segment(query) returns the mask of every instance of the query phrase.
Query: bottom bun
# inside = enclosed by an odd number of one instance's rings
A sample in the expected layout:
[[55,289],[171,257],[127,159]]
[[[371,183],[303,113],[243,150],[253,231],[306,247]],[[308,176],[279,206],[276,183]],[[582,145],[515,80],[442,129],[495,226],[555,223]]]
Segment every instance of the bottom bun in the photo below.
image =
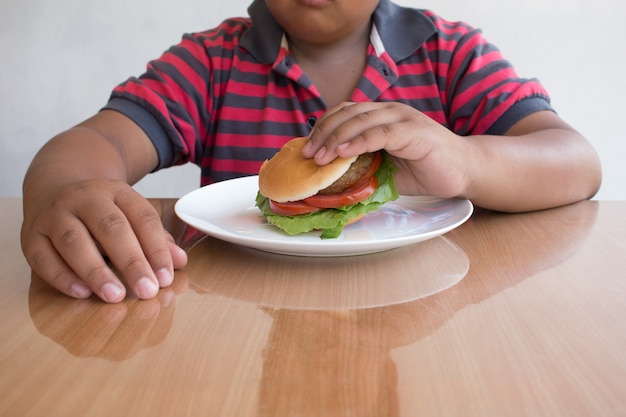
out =
[[346,226],[352,224],[353,224],[357,222],[362,219],[365,215],[366,214],[360,214],[360,215],[352,219],[345,224]]
[[[355,223],[362,219],[367,214],[363,213],[365,214],[361,214],[354,218],[346,222],[343,227],[345,227],[347,226]],[[316,231],[322,230],[323,229],[312,229]]]

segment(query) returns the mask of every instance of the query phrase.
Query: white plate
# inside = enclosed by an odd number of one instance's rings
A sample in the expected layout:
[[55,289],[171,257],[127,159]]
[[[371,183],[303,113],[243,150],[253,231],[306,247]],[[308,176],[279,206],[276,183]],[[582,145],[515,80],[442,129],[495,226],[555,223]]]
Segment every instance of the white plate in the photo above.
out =
[[339,237],[334,239],[321,239],[317,231],[295,236],[290,236],[265,221],[255,203],[258,187],[258,175],[219,182],[197,189],[183,196],[175,205],[175,212],[185,223],[213,237],[233,243],[264,251],[290,255],[327,257],[357,255],[384,251],[420,242],[443,234],[463,224],[472,214],[473,206],[469,200],[457,199],[439,199],[428,197],[413,197],[401,196],[398,200],[384,204],[379,210],[368,214],[357,223],[347,226]]

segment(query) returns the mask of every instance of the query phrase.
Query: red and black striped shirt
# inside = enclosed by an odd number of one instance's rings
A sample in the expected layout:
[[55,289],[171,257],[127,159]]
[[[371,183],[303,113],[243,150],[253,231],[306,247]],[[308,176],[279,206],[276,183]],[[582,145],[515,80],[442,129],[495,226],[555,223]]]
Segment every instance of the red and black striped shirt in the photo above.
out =
[[[190,162],[198,164],[202,170],[202,185],[237,177],[257,174],[262,161],[269,158],[290,138],[308,135],[313,124],[326,110],[327,106],[310,80],[294,60],[283,42],[283,31],[273,19],[262,0],[255,0],[249,8],[250,18],[232,18],[207,31],[185,35],[179,44],[172,47],[158,59],[150,62],[145,73],[137,78],[133,77],[115,88],[106,107],[122,112],[139,124],[153,141],[160,159],[159,168]],[[536,111],[550,109],[548,94],[536,79],[521,79],[495,46],[485,40],[480,31],[462,22],[448,22],[432,12],[401,7],[388,0],[381,0],[373,16],[373,26],[366,68],[352,96],[351,101],[398,101],[414,107],[460,135],[485,134],[501,134],[522,118]]]

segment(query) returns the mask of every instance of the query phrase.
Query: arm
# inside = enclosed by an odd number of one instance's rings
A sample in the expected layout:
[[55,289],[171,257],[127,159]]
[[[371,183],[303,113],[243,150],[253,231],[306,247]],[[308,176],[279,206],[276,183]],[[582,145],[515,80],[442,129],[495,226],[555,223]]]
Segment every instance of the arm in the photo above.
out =
[[504,137],[482,136],[470,138],[468,146],[469,171],[467,184],[463,194],[484,207],[503,211],[518,212],[550,208],[564,205],[593,197],[600,187],[602,174],[600,161],[594,149],[586,139],[551,111],[543,111],[528,116],[517,123],[508,130]]
[[311,134],[309,145],[303,152],[305,157],[314,157],[318,163],[325,164],[337,156],[351,156],[384,148],[392,155],[399,169],[396,175],[396,181],[399,192],[408,195],[434,195],[440,197],[461,197],[471,199],[477,206],[502,211],[527,211],[554,207],[589,198],[598,190],[601,180],[601,171],[599,159],[589,142],[550,111],[537,112],[519,121],[503,136],[478,136],[460,137],[413,108],[399,103],[358,103],[349,105],[344,104],[333,109],[318,122]]
[[79,298],[89,297],[93,291],[106,302],[118,302],[126,296],[125,287],[103,256],[107,257],[131,290],[141,298],[153,298],[160,287],[167,286],[172,282],[174,268],[182,267],[186,261],[186,253],[177,247],[164,229],[156,212],[146,200],[132,189],[130,185],[149,173],[157,164],[157,154],[147,135],[128,118],[116,112],[104,110],[88,120],[50,140],[34,158],[25,177],[23,188],[24,206],[24,221],[22,229],[22,247],[26,258],[35,273],[65,294]]

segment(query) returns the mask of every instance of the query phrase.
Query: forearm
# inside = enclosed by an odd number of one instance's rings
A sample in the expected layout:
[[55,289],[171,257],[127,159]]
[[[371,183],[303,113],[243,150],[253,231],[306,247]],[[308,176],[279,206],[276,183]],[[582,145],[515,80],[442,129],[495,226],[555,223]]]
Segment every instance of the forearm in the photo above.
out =
[[57,136],[47,143],[38,153],[33,160],[25,176],[23,192],[25,196],[48,189],[54,185],[97,178],[104,178],[128,182],[128,172],[118,152],[114,149],[113,145],[94,131],[84,128],[73,128]]
[[597,192],[601,181],[601,169],[599,159],[590,144],[579,134],[569,128],[553,128],[520,135],[499,137],[479,136],[468,138],[467,171],[468,183],[463,195],[479,206],[507,212],[521,212],[554,207],[590,198]]
[[113,112],[104,112],[58,135],[45,144],[32,161],[24,180],[24,194],[28,195],[31,191],[44,190],[53,185],[89,179],[104,179],[117,180],[132,184],[140,179],[153,169],[157,162],[156,152],[143,132],[127,118]]

